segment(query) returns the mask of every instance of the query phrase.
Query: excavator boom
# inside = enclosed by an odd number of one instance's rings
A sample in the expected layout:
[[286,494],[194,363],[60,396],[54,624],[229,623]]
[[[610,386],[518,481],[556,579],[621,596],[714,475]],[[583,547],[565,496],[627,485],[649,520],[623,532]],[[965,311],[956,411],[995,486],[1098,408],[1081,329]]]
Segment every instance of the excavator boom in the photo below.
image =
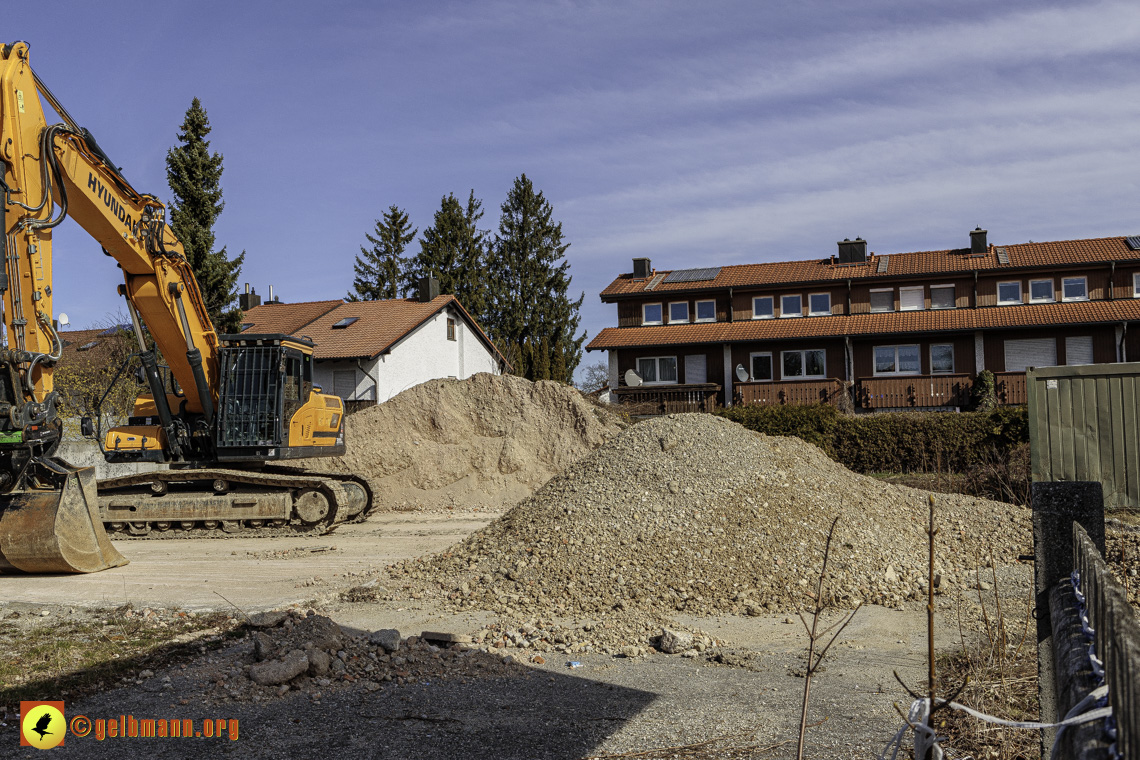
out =
[[[313,382],[313,343],[304,339],[278,334],[217,336],[181,243],[166,222],[166,208],[156,197],[136,191],[88,132],[80,127],[30,67],[26,42],[0,46],[0,190],[3,194],[3,234],[0,238],[0,303],[4,340],[0,350],[0,570],[91,572],[126,563],[107,539],[104,526],[136,533],[157,530],[239,529],[328,530],[340,522],[364,517],[372,505],[371,492],[358,478],[267,468],[268,461],[339,455],[344,452],[344,408],[340,398],[321,393]],[[172,468],[146,477],[118,477],[93,485],[94,477],[54,456],[63,431],[51,372],[63,349],[52,319],[52,230],[67,216],[75,220],[121,268],[125,280],[119,289],[131,318],[148,393],[141,394],[126,425],[112,428],[99,444],[108,462],[160,462]],[[40,97],[51,105],[63,122],[48,125]]]

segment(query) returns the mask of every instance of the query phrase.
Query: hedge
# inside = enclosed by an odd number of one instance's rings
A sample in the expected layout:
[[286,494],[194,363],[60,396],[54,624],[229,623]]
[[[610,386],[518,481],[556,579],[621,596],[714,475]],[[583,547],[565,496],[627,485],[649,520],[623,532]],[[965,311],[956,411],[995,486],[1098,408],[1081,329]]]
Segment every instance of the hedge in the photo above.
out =
[[856,472],[966,472],[997,455],[1006,457],[1012,449],[1029,441],[1026,407],[1000,407],[988,412],[940,413],[886,413],[852,416],[842,414],[832,406],[819,404],[808,406],[747,406],[719,409],[715,413],[739,423],[750,429],[770,435],[795,436],[818,446],[832,458]]

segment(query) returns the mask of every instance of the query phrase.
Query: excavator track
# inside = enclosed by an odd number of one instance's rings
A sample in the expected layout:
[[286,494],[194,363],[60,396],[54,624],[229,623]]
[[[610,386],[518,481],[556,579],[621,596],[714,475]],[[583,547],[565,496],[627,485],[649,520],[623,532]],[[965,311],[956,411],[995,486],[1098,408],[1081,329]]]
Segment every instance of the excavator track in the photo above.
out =
[[279,466],[266,466],[256,471],[218,468],[173,469],[101,480],[97,483],[99,515],[108,534],[117,539],[211,538],[322,535],[332,531],[339,525],[366,520],[374,507],[371,489],[362,477],[338,473],[320,473]]

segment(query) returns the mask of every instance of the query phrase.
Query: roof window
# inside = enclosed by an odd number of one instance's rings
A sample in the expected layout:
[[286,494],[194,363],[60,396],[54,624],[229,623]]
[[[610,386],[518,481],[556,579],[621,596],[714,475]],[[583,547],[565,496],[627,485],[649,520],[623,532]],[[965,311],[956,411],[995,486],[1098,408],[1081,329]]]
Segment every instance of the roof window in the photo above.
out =
[[338,321],[332,325],[332,329],[342,329],[346,328],[354,323],[360,318],[354,316],[344,318]]

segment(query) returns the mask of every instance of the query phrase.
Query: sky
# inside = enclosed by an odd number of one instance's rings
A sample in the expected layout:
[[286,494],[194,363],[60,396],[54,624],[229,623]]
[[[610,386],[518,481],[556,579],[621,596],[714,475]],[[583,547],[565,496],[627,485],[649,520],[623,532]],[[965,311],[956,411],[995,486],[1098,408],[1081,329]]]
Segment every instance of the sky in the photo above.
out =
[[[422,231],[447,193],[483,200],[483,228],[497,229],[500,207],[514,179],[524,172],[550,203],[569,247],[572,296],[585,292],[581,326],[591,337],[616,322],[616,309],[597,294],[639,256],[664,269],[822,258],[836,252],[836,241],[862,235],[877,254],[964,247],[974,226],[986,228],[993,244],[1140,234],[1140,4],[1130,2],[874,1],[636,1],[246,2],[78,2],[26,3],[4,10],[2,42],[28,41],[31,64],[80,125],[87,127],[137,190],[169,199],[164,160],[193,97],[200,97],[212,124],[211,148],[224,155],[224,210],[215,227],[218,245],[247,254],[240,281],[289,302],[342,298],[351,287],[354,260],[384,209],[397,204]],[[55,232],[55,303],[76,328],[94,326],[121,312],[120,275],[81,228],[69,221]],[[605,359],[591,352],[582,366]]]

